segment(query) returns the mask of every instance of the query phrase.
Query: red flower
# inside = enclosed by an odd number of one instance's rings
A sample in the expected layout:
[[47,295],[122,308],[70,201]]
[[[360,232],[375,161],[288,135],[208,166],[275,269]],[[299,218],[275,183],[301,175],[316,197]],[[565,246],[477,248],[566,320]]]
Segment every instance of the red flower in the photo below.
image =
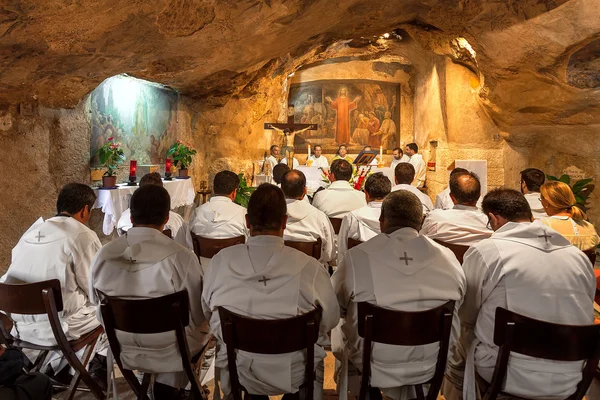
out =
[[112,136],[108,138],[108,141],[113,141],[114,139],[114,137]]

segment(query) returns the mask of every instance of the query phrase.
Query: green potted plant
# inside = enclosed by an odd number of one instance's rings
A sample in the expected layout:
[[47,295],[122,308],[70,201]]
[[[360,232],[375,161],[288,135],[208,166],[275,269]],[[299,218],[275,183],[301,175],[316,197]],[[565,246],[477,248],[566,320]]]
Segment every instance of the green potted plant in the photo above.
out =
[[116,187],[117,173],[118,166],[126,159],[122,148],[121,147],[121,143],[114,143],[114,137],[109,137],[107,143],[98,149],[97,154],[100,162],[106,170],[102,178],[102,187],[107,188],[112,188]]
[[246,178],[244,176],[241,172],[238,176],[240,180],[240,183],[237,189],[236,197],[235,199],[235,203],[247,208],[250,197],[253,192],[254,192],[256,188],[250,187],[247,184]]
[[184,143],[179,140],[171,146],[167,152],[166,157],[172,157],[174,164],[179,170],[179,178],[188,178],[188,168],[192,161],[192,157],[198,152],[194,149],[193,149],[189,143]]

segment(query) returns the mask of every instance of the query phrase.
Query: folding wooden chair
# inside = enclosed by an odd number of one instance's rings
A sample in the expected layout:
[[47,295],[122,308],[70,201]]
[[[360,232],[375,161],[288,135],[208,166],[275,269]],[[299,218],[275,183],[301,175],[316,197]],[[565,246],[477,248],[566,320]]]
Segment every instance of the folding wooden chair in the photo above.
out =
[[171,229],[164,229],[162,232],[164,235],[172,239],[173,238],[172,231]]
[[227,348],[228,367],[232,392],[235,400],[242,400],[242,391],[247,393],[246,389],[240,384],[237,372],[236,357],[236,350],[240,350],[260,354],[283,354],[302,350],[306,350],[305,382],[300,389],[300,398],[306,400],[313,400],[315,372],[314,359],[314,344],[318,341],[319,327],[323,310],[319,307],[305,314],[290,318],[269,320],[261,319],[254,319],[234,313],[223,307],[218,307],[223,338]]
[[464,263],[463,262],[464,256],[467,251],[469,248],[469,246],[453,244],[444,242],[434,239],[434,241],[443,246],[448,248],[454,253],[460,264]]
[[215,255],[221,250],[227,247],[245,243],[245,236],[240,236],[231,238],[221,239],[215,239],[205,238],[195,234],[193,232],[191,233],[194,249],[194,251],[198,257],[211,258]]
[[319,260],[321,256],[322,242],[321,238],[319,238],[314,242],[310,242],[286,241],[284,242],[285,246],[291,247],[304,253],[309,256]]
[[[43,346],[24,341],[12,336],[6,328],[4,324],[0,323],[2,342],[7,346],[24,349],[39,350],[39,354],[34,362],[27,367],[32,372],[38,372],[50,351],[60,351],[75,372],[68,388],[68,400],[73,399],[76,391],[86,389],[78,389],[79,384],[82,379],[89,389],[97,399],[104,399],[104,394],[101,388],[92,378],[86,369],[97,341],[103,331],[102,325],[76,340],[68,341],[62,329],[58,313],[63,311],[63,304],[60,283],[57,279],[51,280],[33,283],[22,283],[16,284],[0,283],[0,310],[9,316],[13,314],[32,315],[47,315],[49,323],[52,329],[57,345],[53,346]],[[82,361],[75,355],[78,351],[85,348]],[[65,387],[57,382],[53,382],[54,386]]]
[[356,239],[350,238],[348,238],[347,241],[347,249],[349,250],[354,247],[364,242],[361,241]]
[[[370,387],[372,343],[380,343],[401,346],[419,346],[439,342],[440,346],[435,373],[429,381],[416,385],[415,388],[418,400],[436,400],[441,386],[445,370],[455,302],[451,301],[428,311],[412,312],[400,311],[383,308],[367,302],[358,302],[358,335],[363,338],[363,364],[362,379],[359,400],[367,399],[367,393],[371,393],[371,399],[382,398],[379,389]],[[422,385],[430,384],[428,393],[425,398]]]
[[557,361],[586,361],[583,370],[582,380],[578,384],[576,392],[567,399],[570,400],[581,400],[590,386],[600,359],[600,325],[586,325],[580,326],[556,324],[527,317],[510,311],[499,306],[495,313],[494,343],[500,347],[491,382],[486,394],[487,400],[495,400],[500,394],[511,395],[501,391],[505,379],[511,352],[533,357]]
[[[191,383],[192,392],[194,399],[198,400],[206,398],[196,375],[193,370],[192,361],[184,328],[189,325],[189,300],[187,291],[181,291],[172,294],[156,298],[137,300],[124,299],[102,295],[101,310],[104,327],[116,362],[129,385],[139,400],[148,399],[147,393],[153,373],[149,372],[144,372],[141,386],[132,370],[125,369],[121,360],[121,346],[116,336],[116,330],[138,334],[153,334],[174,331],[182,362],[183,369]],[[202,354],[206,350],[206,346],[200,353]],[[162,318],[155,318],[158,314]]]
[[343,219],[341,218],[332,218],[330,217],[329,219],[333,227],[335,234],[339,234],[339,233]]

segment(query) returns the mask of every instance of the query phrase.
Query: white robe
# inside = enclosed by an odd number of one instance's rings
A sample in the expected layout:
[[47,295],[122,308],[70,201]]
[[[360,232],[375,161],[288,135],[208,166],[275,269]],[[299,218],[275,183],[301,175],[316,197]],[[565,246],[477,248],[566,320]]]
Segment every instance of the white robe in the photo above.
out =
[[524,195],[524,196],[528,203],[531,209],[534,219],[542,219],[548,217],[548,216],[544,209],[540,200],[541,193],[537,192],[532,192]]
[[[60,280],[63,303],[63,311],[59,313],[61,326],[68,340],[75,340],[99,326],[100,322],[96,319],[95,308],[88,297],[90,263],[102,245],[95,232],[73,218],[67,217],[54,217],[44,221],[40,218],[26,231],[12,251],[12,262],[7,272],[0,280],[7,283],[15,280],[30,283],[54,279]],[[11,314],[10,317],[16,322],[11,334],[25,341],[46,346],[56,345],[56,341],[46,315],[29,315]]]
[[[169,210],[169,219],[164,229],[170,229],[172,233],[172,239],[174,240],[183,246],[193,251],[193,245],[189,227],[181,215]],[[117,232],[121,235],[133,227],[131,220],[131,214],[130,209],[126,209],[123,213],[117,224]]]
[[453,208],[454,207],[454,203],[451,198],[450,195],[450,188],[448,187],[445,189],[436,196],[436,198],[434,206],[435,209],[439,209],[448,210]]
[[202,237],[217,239],[231,238],[241,236],[248,237],[248,232],[245,219],[246,212],[245,208],[235,203],[227,197],[223,196],[214,196],[206,203],[199,206],[196,210],[190,225],[192,232]]
[[[466,291],[466,281],[462,268],[450,250],[421,235],[413,228],[401,228],[390,234],[382,234],[349,250],[331,278],[340,306],[342,317],[341,323],[332,333],[332,349],[336,359],[347,360],[362,371],[362,340],[358,334],[358,320],[357,303],[368,302],[390,309],[409,311],[421,311],[437,307],[451,300],[456,301],[455,310],[459,309]],[[386,396],[396,399],[414,398],[415,394],[409,386],[428,381],[434,375],[439,347],[438,343],[415,347],[396,346],[374,343],[372,354],[372,386],[383,389]],[[458,337],[459,329],[458,314],[454,315],[451,342]]]
[[334,182],[326,189],[316,193],[313,199],[312,205],[326,214],[330,218],[343,218],[350,212],[366,205],[366,198],[364,193],[356,190],[346,181],[338,181]]
[[426,179],[427,166],[423,159],[422,155],[417,153],[410,157],[409,163],[413,165],[415,170],[415,177],[412,183],[413,186],[419,187],[423,187]]
[[471,207],[457,204],[451,210],[436,209],[431,212],[425,219],[422,227],[420,233],[427,236],[432,239],[439,240],[446,243],[467,246],[471,246],[484,239],[488,238],[492,235],[493,231],[487,227],[488,221],[487,216],[476,207]]
[[[299,163],[297,159],[294,156],[292,163],[292,169],[296,169],[299,167]],[[288,161],[287,157],[285,157],[281,159],[279,163],[282,164],[288,165]]]
[[[202,304],[206,318],[210,320],[211,331],[219,341],[215,364],[223,392],[227,395],[231,392],[227,367],[226,347],[222,335],[218,307],[224,307],[233,312],[259,319],[271,319],[288,318],[311,311],[319,304],[323,310],[319,333],[319,346],[329,344],[327,333],[339,322],[339,308],[326,270],[314,259],[294,249],[285,246],[282,237],[265,235],[250,237],[247,244],[234,246],[224,249],[212,258],[205,276],[205,285],[202,297]],[[304,380],[304,357],[303,351],[279,355],[261,355],[238,350],[237,365],[240,382],[250,393],[274,395],[284,393],[295,393]],[[325,357],[325,350],[315,345],[315,365]],[[322,392],[322,388],[316,388],[316,392]]]
[[288,220],[284,234],[283,239],[288,240],[304,242],[314,242],[320,238],[322,242],[320,262],[324,264],[335,259],[336,252],[335,233],[331,224],[327,216],[321,211],[317,209],[304,200],[286,199]]
[[328,169],[329,167],[329,163],[326,157],[322,155],[319,158],[315,157],[315,155],[311,155],[309,159],[313,161],[312,166],[315,167],[319,167],[324,169]]
[[[467,360],[467,370],[465,374],[464,395],[466,400],[475,400],[474,369],[489,383],[496,361],[498,350],[493,341],[496,308],[501,307],[537,319],[554,323],[574,325],[588,325],[594,322],[593,300],[596,288],[596,281],[591,264],[585,255],[554,230],[537,221],[532,223],[508,223],[495,232],[490,239],[484,240],[470,248],[466,254],[463,265],[469,289],[460,312],[462,330],[460,339],[450,358],[446,374],[461,381],[461,370]],[[506,384],[502,390],[514,395],[527,398],[566,398],[576,390],[576,385],[581,379],[582,363],[549,361],[512,353],[509,361]],[[444,394],[448,400],[460,398],[445,389]]]
[[[198,259],[194,253],[170,239],[156,229],[141,227],[133,227],[124,235],[110,242],[101,249],[92,264],[90,278],[90,297],[93,303],[98,304],[98,314],[100,319],[99,303],[103,294],[110,296],[136,299],[144,299],[164,296],[183,290],[188,290],[190,313],[190,323],[185,329],[191,355],[196,354],[208,340],[208,327],[201,308],[202,274]],[[117,337],[122,347],[121,360],[126,368],[158,373],[157,381],[175,387],[185,387],[187,379],[183,370],[174,332],[155,334],[134,334],[117,331]]]
[[414,194],[418,197],[422,204],[423,208],[423,216],[428,214],[434,209],[433,204],[430,198],[426,194],[422,192],[414,186],[406,184],[399,184],[392,187],[391,191],[394,192],[400,190],[405,190],[410,192]]
[[406,154],[403,154],[401,158],[399,160],[393,159],[391,163],[390,168],[393,170],[395,170],[396,166],[401,163],[408,163],[410,159]]
[[278,162],[276,158],[272,155],[271,154],[268,158],[267,156],[267,161],[269,162],[271,167],[270,171],[272,171],[275,166],[276,166]]
[[347,214],[344,218],[341,225],[338,237],[338,250],[337,265],[339,265],[348,249],[348,238],[355,239],[364,242],[376,236],[381,233],[379,220],[381,212],[382,202],[373,201],[362,207]]

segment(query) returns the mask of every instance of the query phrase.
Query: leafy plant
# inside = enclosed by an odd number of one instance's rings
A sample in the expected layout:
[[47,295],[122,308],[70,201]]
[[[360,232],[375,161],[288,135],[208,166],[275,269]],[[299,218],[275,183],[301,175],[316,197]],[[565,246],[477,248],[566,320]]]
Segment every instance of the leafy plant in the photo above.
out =
[[94,155],[97,154],[100,162],[107,170],[104,174],[104,176],[112,176],[116,175],[118,166],[125,160],[125,156],[122,148],[121,147],[121,143],[114,143],[114,137],[109,137],[107,142],[101,147],[98,150]]
[[576,205],[585,212],[588,210],[588,199],[595,187],[595,185],[590,183],[593,181],[593,178],[586,178],[576,181],[572,183],[569,175],[564,174],[558,178],[554,176],[547,175],[547,179],[550,181],[559,181],[564,183],[570,186],[572,190],[576,200]]
[[234,202],[246,208],[248,207],[248,203],[251,195],[255,190],[257,188],[249,187],[247,183],[246,179],[241,172],[238,176],[240,180],[240,183],[237,189],[237,194]]
[[166,154],[167,157],[172,157],[175,166],[181,169],[187,169],[192,162],[192,158],[197,152],[192,146],[179,140],[171,146],[168,150]]

